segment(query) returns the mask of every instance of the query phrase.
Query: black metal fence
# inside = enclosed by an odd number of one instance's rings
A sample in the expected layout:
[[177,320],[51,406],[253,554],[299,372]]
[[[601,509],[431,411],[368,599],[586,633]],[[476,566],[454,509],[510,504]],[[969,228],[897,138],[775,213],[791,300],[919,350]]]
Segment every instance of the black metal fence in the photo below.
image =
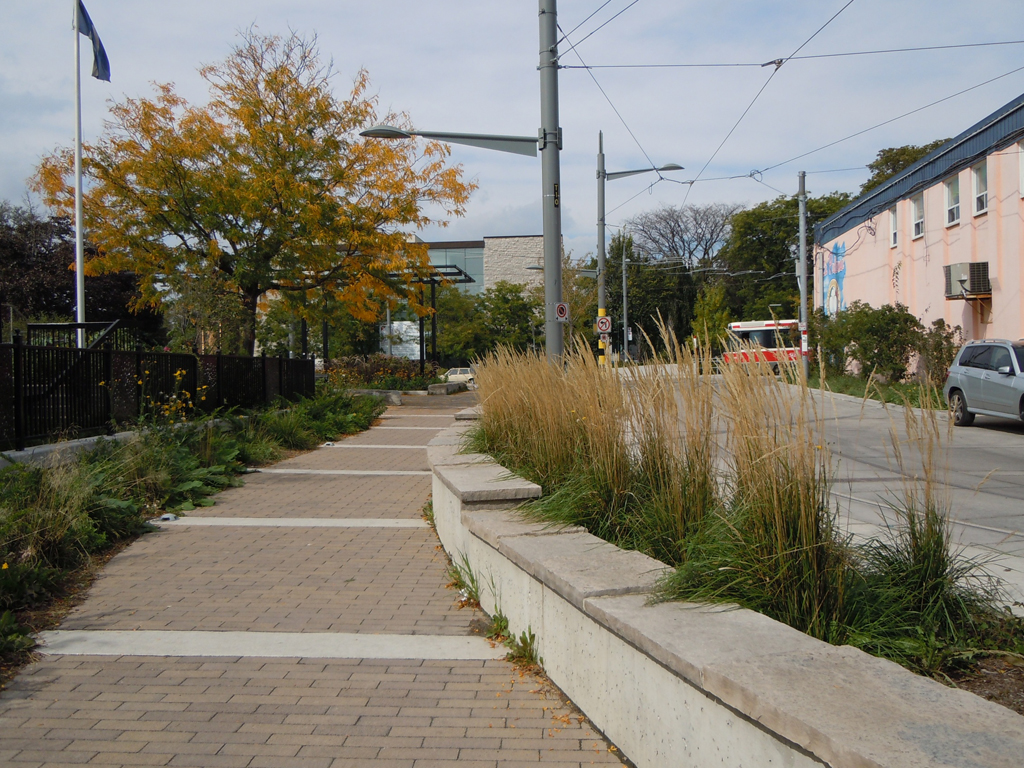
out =
[[168,404],[185,402],[205,413],[220,407],[254,407],[272,403],[279,397],[287,399],[313,395],[315,388],[314,360],[302,359],[180,354],[137,350],[95,349],[28,346],[16,333],[13,344],[0,344],[0,450],[18,449],[62,436],[88,436],[112,431],[117,423],[130,423],[148,411]]

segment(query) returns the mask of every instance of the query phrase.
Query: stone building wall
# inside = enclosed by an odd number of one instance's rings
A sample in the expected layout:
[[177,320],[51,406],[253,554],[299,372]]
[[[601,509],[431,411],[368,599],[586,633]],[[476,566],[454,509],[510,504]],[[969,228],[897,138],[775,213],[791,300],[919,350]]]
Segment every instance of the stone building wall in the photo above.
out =
[[484,237],[484,288],[489,289],[498,281],[505,281],[530,286],[543,284],[543,272],[539,270],[527,270],[526,266],[543,266],[543,236]]

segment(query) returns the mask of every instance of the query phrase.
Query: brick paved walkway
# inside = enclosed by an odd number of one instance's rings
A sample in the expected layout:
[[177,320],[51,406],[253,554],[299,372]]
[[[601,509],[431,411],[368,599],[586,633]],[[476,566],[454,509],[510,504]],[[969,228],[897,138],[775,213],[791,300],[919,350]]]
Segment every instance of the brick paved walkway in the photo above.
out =
[[[279,658],[240,656],[48,655],[22,672],[0,696],[0,765],[215,766],[337,768],[350,766],[504,768],[537,764],[563,767],[620,763],[604,741],[563,704],[558,693],[533,676],[518,673],[481,639],[476,657],[461,660],[336,658]],[[167,525],[117,555],[96,581],[88,597],[60,626],[69,637],[95,637],[112,630],[181,632],[173,637],[202,639],[192,631],[267,633],[356,633],[391,636],[428,657],[436,637],[472,636],[485,617],[477,611],[458,610],[446,585],[445,560],[429,527],[389,527],[388,520],[416,521],[431,489],[429,476],[278,474],[249,475],[245,486],[221,493],[215,506],[193,512],[211,525]],[[427,468],[424,446],[472,396],[407,399],[407,405],[390,409],[378,427],[345,440],[346,446],[396,446],[392,448],[325,447],[276,465],[274,469],[407,471]],[[268,523],[232,528],[217,521],[264,517]],[[351,519],[354,527],[312,527],[325,518]],[[237,637],[289,637],[281,634],[245,634]],[[386,527],[368,527],[359,520],[372,520]]]

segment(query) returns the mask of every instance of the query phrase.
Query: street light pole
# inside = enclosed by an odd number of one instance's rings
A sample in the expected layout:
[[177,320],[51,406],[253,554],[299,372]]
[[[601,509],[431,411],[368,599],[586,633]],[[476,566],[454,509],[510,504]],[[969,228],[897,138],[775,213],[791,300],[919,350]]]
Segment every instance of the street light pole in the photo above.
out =
[[539,148],[541,153],[542,171],[545,313],[545,330],[546,352],[549,361],[561,359],[564,351],[563,325],[556,319],[556,305],[562,301],[561,257],[560,165],[561,131],[559,125],[558,90],[557,17],[556,0],[539,0],[539,59],[541,106],[541,128],[539,134]]
[[807,217],[807,200],[805,184],[805,171],[799,171],[799,193],[798,197],[799,209],[799,246],[798,279],[800,299],[800,305],[798,317],[801,340],[801,355],[805,380],[809,377],[809,354],[807,337],[808,329],[807,302],[807,252],[806,239]]
[[[598,317],[606,317],[606,298],[605,275],[606,253],[605,234],[605,159],[603,149],[603,132],[599,132],[599,150],[597,158],[597,169],[598,189],[597,193],[598,205],[598,234],[597,257],[598,289]],[[604,340],[599,340],[599,365],[607,365],[605,344]]]
[[[606,316],[605,266],[606,262],[606,231],[605,186],[606,181],[651,172],[683,170],[682,166],[672,163],[656,168],[649,168],[608,173],[605,168],[605,158],[603,150],[603,132],[599,132],[599,150],[597,158],[598,202],[598,243],[597,247],[598,305],[598,317]],[[624,348],[628,354],[626,340],[628,335],[626,317],[626,260],[624,243],[623,248],[623,307],[624,329]],[[606,364],[604,342],[599,342],[599,364]]]
[[623,362],[629,359],[628,332],[627,274],[628,259],[631,249],[625,228],[622,229],[622,309],[623,323]]

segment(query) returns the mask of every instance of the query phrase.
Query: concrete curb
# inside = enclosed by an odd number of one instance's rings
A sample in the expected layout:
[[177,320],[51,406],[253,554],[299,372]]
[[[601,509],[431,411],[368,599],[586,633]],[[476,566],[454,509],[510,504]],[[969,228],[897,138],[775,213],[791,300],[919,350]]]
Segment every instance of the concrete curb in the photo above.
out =
[[459,432],[451,432],[431,450],[435,523],[444,548],[456,559],[464,558],[478,578],[484,610],[505,614],[515,635],[532,629],[547,674],[638,767],[760,765],[919,768],[968,765],[1016,768],[1024,751],[1024,717],[964,691],[952,689],[850,647],[830,646],[755,612],[736,608],[669,603],[648,605],[649,591],[666,566],[637,552],[626,552],[577,528],[559,529],[524,520],[513,508],[524,498],[539,495],[539,489],[482,456],[455,453]]

